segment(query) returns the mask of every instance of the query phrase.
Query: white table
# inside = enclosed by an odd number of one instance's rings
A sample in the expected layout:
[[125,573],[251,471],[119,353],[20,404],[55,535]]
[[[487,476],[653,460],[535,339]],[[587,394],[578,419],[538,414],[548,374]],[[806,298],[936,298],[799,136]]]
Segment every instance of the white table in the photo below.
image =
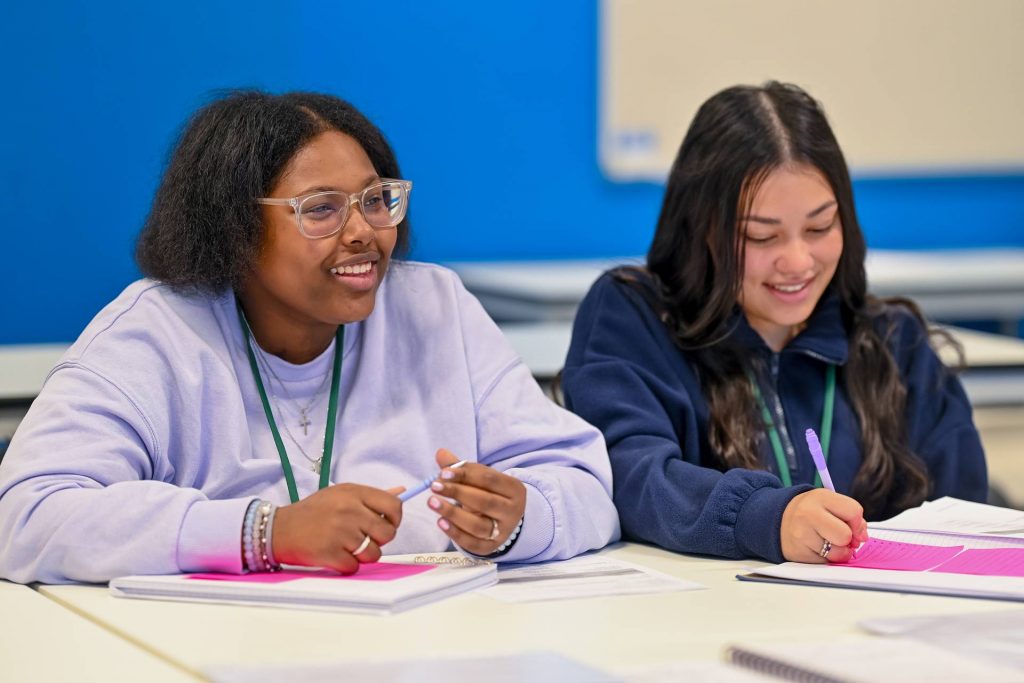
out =
[[534,603],[505,604],[479,594],[466,594],[389,617],[279,609],[121,599],[110,596],[105,588],[92,586],[49,586],[41,591],[195,674],[213,666],[249,664],[304,664],[366,660],[509,654],[532,650],[550,650],[607,671],[686,660],[717,660],[725,646],[732,643],[825,643],[844,636],[867,636],[855,624],[864,618],[951,614],[1022,608],[1020,603],[741,582],[734,575],[760,563],[684,556],[642,545],[620,544],[601,552],[705,585],[705,590]]
[[[1024,318],[1024,248],[922,251],[869,250],[866,266],[870,291],[880,296],[907,296],[916,300],[930,319],[944,321],[1000,320],[1006,334],[1016,334],[1018,322]],[[456,263],[448,264],[456,270],[469,290],[478,296],[489,313],[500,322],[535,322],[572,319],[579,303],[591,285],[603,271],[618,265],[643,263],[643,257],[634,256],[617,259]]]
[[[1024,403],[1024,341],[1016,338],[955,328],[948,328],[965,348],[966,364],[963,381],[975,406],[1017,404]],[[22,412],[38,393],[46,376],[68,347],[62,344],[0,347],[0,377],[4,378],[0,386],[0,407],[5,402]],[[571,320],[550,320],[537,322],[503,323],[501,329],[537,379],[543,382],[551,380],[563,366],[571,337]],[[955,360],[951,353],[943,355],[949,363]]]
[[47,375],[67,349],[68,344],[40,344],[36,345],[0,345],[0,403],[30,400],[37,395]]
[[[947,328],[964,347],[965,365],[961,378],[974,407],[1024,404],[1024,340],[1010,337],[951,327]],[[564,364],[571,338],[571,322],[554,320],[534,323],[505,323],[501,327],[506,337],[539,381],[546,382],[552,380]],[[948,346],[940,352],[947,363],[955,363],[957,359]]]
[[62,681],[114,683],[121,681],[174,682],[195,680],[184,671],[73,610],[41,594],[29,587],[0,580],[0,681]]

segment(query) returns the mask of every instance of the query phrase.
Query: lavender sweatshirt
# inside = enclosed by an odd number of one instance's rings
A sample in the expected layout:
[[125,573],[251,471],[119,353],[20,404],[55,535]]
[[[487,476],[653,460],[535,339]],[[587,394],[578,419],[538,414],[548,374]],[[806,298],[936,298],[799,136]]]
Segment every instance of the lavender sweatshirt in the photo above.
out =
[[[245,508],[255,496],[286,505],[289,501],[280,461],[260,400],[244,346],[233,294],[182,296],[159,282],[136,281],[97,315],[51,373],[15,435],[0,468],[0,577],[20,582],[106,581],[122,574],[220,570],[241,572],[240,535]],[[410,486],[436,472],[435,451],[441,447],[519,478],[527,487],[527,502],[522,534],[503,561],[564,559],[619,538],[618,518],[611,499],[611,470],[599,431],[549,401],[494,324],[453,273],[439,266],[395,261],[378,292],[375,310],[367,320],[346,326],[331,483],[350,482],[380,487]],[[274,378],[265,378],[279,416],[291,433],[282,432],[301,498],[317,490],[317,478],[300,449],[314,455],[321,446],[327,407],[322,381],[333,360],[334,343],[321,356],[302,366],[269,356]],[[383,548],[385,553],[436,552],[452,547],[422,495],[407,502],[397,537]],[[307,439],[292,416],[309,403],[314,424]]]

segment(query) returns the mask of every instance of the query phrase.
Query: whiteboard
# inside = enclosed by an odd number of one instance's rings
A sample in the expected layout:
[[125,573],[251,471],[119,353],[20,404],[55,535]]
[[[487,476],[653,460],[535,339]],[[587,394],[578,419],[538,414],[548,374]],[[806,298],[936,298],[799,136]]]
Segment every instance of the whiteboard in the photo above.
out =
[[1024,171],[1024,0],[860,0],[856,3],[827,0],[602,0],[600,25],[599,159],[605,174],[617,180],[664,180],[686,130],[700,104],[717,91],[736,84],[759,84],[771,79],[797,83],[822,103],[851,167],[860,174],[938,172]]

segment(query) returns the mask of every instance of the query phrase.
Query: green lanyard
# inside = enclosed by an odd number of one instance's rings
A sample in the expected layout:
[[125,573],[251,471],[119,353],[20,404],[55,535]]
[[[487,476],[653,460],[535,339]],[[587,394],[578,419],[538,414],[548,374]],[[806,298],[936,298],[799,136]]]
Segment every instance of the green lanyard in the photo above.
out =
[[[240,321],[252,372],[259,392],[266,417],[278,451],[292,504],[298,502],[299,498],[293,472],[263,384],[252,345],[249,329],[239,302],[236,300]],[[334,355],[332,377],[323,450],[323,458],[320,470],[319,488],[323,489],[329,485],[330,470],[333,447],[339,391],[344,337],[344,326],[339,326],[336,335],[336,346]]]
[[[755,378],[751,374],[750,379],[755,396],[761,408],[762,416],[768,430],[769,439],[776,459],[781,480],[786,487],[792,486],[792,479],[790,470],[787,463],[779,434],[770,412],[762,396]],[[823,453],[827,461],[833,420],[836,376],[835,366],[830,364],[826,370],[826,384],[821,427],[819,432]],[[815,487],[822,487],[820,475],[816,473],[814,483]]]

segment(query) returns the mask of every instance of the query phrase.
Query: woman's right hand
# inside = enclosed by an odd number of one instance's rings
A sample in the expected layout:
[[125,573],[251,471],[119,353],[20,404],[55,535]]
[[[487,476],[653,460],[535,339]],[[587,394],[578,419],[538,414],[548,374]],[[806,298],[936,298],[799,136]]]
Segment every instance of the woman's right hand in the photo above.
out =
[[[785,560],[804,563],[845,562],[850,560],[855,549],[868,540],[867,525],[864,519],[862,506],[853,498],[824,489],[816,489],[794,496],[783,512],[780,534],[782,550]],[[823,557],[822,552],[826,547],[825,540],[832,545]]]
[[[394,538],[402,516],[402,506],[397,496],[405,487],[384,490],[356,484],[344,483],[325,488],[296,503],[278,508],[274,517],[272,545],[275,558],[279,563],[332,568],[344,574],[356,573],[360,563],[376,562],[380,557],[382,546]],[[367,536],[370,541],[360,550]]]

